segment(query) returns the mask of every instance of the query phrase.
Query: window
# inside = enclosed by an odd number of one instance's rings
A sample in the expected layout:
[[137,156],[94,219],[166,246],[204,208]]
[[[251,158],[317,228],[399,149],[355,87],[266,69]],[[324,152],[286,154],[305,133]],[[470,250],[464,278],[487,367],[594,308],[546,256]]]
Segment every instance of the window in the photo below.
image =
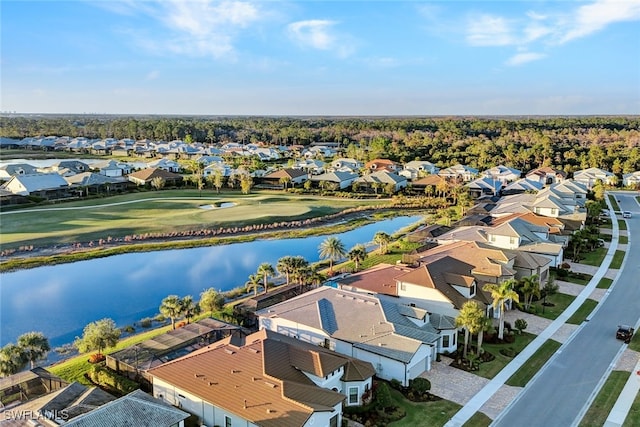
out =
[[406,285],[405,283],[401,283],[400,288],[402,291],[406,291]]
[[225,415],[224,419],[225,421],[225,427],[232,427],[232,422],[231,418]]
[[490,240],[491,242],[495,242],[496,240],[496,239],[495,235],[490,235]]
[[330,420],[329,427],[338,427],[338,414],[337,414],[330,418]]
[[358,387],[349,387],[349,397],[348,395],[349,400],[349,404],[357,404],[358,402]]
[[516,243],[516,238],[514,237],[510,237],[510,244],[512,244],[512,245]]
[[450,336],[448,335],[444,335],[443,338],[443,347],[449,347],[450,345]]
[[476,286],[474,282],[470,287],[470,296],[473,297],[476,293]]

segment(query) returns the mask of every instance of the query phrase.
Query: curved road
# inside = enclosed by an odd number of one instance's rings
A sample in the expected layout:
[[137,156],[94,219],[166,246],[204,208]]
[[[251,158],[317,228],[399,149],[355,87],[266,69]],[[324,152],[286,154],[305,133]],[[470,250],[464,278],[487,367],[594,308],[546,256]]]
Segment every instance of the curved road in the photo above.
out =
[[525,388],[518,397],[491,425],[508,427],[521,426],[573,426],[578,424],[600,385],[601,380],[605,379],[623,346],[622,342],[614,338],[618,323],[637,325],[640,315],[640,241],[640,208],[634,197],[628,194],[618,193],[620,209],[632,211],[634,216],[626,221],[630,238],[625,261],[614,285],[587,322],[583,323],[572,339],[561,348],[538,375]]

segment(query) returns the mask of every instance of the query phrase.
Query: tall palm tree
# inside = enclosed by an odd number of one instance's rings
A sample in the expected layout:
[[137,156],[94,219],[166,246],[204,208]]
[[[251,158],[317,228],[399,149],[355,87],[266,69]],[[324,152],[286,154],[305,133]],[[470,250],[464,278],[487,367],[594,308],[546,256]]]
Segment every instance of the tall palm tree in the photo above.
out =
[[163,299],[159,308],[160,313],[166,317],[170,318],[172,325],[172,329],[175,329],[175,319],[179,317],[184,313],[183,308],[182,300],[176,295],[170,295]]
[[286,277],[286,284],[289,285],[290,283],[290,277],[293,270],[293,266],[294,260],[292,256],[286,256],[279,259],[276,266],[277,271],[281,274],[284,274]]
[[196,315],[200,313],[200,308],[195,302],[191,295],[188,295],[182,298],[183,313],[187,319],[187,323],[190,323],[190,319]]
[[534,274],[534,275],[528,277],[524,277],[520,279],[519,283],[521,291],[524,297],[525,309],[529,309],[534,297],[539,297],[541,293],[540,292],[540,286],[538,278],[538,275]]
[[498,337],[501,341],[504,337],[504,313],[507,301],[512,300],[519,303],[519,294],[514,290],[514,286],[518,283],[515,279],[510,279],[498,284],[488,284],[484,286],[484,290],[491,293],[491,296],[493,300],[492,304],[494,308],[499,310],[499,328]]
[[381,254],[386,254],[388,245],[389,244],[391,240],[391,236],[387,233],[382,231],[378,231],[374,236],[374,237],[373,241],[379,245],[379,250]]
[[477,344],[478,350],[479,355],[483,353],[482,346],[484,334],[485,332],[489,332],[493,330],[493,322],[491,318],[487,317],[483,315],[483,316],[480,322],[480,328],[478,332]]
[[255,295],[256,297],[258,288],[261,284],[262,278],[259,274],[254,274],[249,276],[248,280],[246,283],[247,290],[249,290],[253,289],[254,293],[254,297]]
[[292,257],[291,264],[291,278],[293,282],[302,283],[305,277],[309,272],[310,268],[309,267],[309,263],[304,257],[300,256]]
[[275,274],[275,270],[271,264],[265,262],[260,264],[257,271],[257,274],[262,276],[263,277],[263,281],[264,293],[267,293],[268,289],[268,278],[269,276],[273,276]]
[[469,339],[469,336],[478,333],[481,325],[481,319],[485,316],[482,310],[476,302],[471,300],[464,303],[458,315],[455,319],[455,326],[464,328],[464,338],[463,357],[466,359]]
[[359,269],[359,264],[365,260],[367,256],[367,252],[365,246],[361,244],[358,244],[349,251],[348,255],[351,261],[355,262],[355,270],[358,271]]
[[35,367],[35,362],[46,357],[47,353],[51,350],[48,340],[42,332],[28,332],[18,337],[17,344],[22,350],[32,369]]
[[334,236],[330,236],[319,245],[319,253],[321,258],[325,259],[329,259],[330,265],[329,272],[332,273],[333,271],[333,262],[341,259],[345,257],[347,253],[345,249],[344,245],[340,239]]

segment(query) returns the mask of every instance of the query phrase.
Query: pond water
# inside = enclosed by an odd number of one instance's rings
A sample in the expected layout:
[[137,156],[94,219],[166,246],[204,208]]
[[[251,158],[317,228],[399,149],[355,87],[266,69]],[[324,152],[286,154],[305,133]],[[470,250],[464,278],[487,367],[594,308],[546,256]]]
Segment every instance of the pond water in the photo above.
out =
[[[264,240],[219,246],[118,255],[111,257],[0,274],[0,346],[14,341],[20,334],[30,331],[41,331],[48,337],[52,348],[71,342],[80,334],[87,323],[107,317],[111,318],[121,327],[157,314],[161,300],[170,294],[191,295],[197,300],[202,291],[210,287],[224,291],[243,285],[250,274],[254,274],[262,262],[272,263],[273,267],[282,256],[302,256],[311,262],[319,261],[318,246],[328,236],[315,236],[297,239]],[[377,231],[383,231],[390,234],[422,219],[419,215],[385,220],[336,235],[348,250],[357,244],[370,242]]]

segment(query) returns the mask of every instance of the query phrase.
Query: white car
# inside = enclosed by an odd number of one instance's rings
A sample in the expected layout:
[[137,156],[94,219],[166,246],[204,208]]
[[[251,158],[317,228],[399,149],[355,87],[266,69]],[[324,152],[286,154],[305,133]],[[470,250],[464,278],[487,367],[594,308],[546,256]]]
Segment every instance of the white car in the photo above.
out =
[[632,215],[630,211],[625,211],[622,213],[622,217],[625,218],[631,218]]

